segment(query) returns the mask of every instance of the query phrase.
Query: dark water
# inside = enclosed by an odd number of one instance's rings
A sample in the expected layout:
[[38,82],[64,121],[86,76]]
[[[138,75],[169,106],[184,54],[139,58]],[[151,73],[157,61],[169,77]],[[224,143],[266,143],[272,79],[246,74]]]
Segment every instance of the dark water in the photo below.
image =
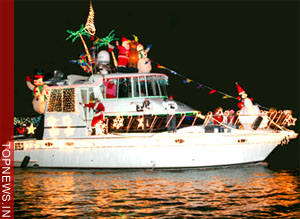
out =
[[54,169],[15,169],[15,218],[21,218],[25,217],[30,218],[44,217],[55,218],[143,218],[243,218],[297,218],[300,214],[300,207],[299,170],[271,170],[264,163],[247,165],[233,166],[224,168],[208,169],[162,170],[82,170],[72,169],[68,170]]

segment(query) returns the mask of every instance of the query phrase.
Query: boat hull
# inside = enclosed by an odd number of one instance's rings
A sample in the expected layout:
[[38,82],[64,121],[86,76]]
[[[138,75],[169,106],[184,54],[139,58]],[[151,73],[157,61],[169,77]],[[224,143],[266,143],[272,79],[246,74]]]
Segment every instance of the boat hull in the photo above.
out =
[[[174,168],[214,166],[238,164],[263,161],[274,149],[279,144],[286,138],[286,135],[281,133],[246,133],[242,134],[228,133],[178,133],[174,134],[166,133],[160,133],[156,134],[135,134],[107,135],[99,138],[77,139],[37,140],[33,140],[15,141],[15,166],[33,166],[63,168]],[[24,157],[27,157],[28,162],[24,162]]]

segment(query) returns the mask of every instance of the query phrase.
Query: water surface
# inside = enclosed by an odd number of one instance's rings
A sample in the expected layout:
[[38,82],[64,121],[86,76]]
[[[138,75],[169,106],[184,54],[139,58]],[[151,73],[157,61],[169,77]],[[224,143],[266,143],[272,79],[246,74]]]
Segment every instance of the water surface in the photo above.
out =
[[224,168],[206,169],[160,170],[108,170],[88,169],[84,170],[76,169],[15,169],[15,218],[35,218],[39,217],[58,218],[63,217],[88,218],[211,218],[254,217],[259,218],[298,218],[300,209],[299,172],[295,170],[271,170],[261,163],[248,165],[233,166]]

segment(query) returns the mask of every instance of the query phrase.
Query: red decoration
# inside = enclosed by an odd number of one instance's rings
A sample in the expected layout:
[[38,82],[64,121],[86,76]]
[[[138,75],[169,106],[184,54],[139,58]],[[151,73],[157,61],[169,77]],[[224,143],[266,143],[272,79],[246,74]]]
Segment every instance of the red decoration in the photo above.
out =
[[216,93],[218,91],[216,90],[212,90],[208,93],[211,94]]
[[242,95],[244,92],[245,94],[245,92],[240,85],[236,82],[235,84],[236,84],[238,92],[238,95]]

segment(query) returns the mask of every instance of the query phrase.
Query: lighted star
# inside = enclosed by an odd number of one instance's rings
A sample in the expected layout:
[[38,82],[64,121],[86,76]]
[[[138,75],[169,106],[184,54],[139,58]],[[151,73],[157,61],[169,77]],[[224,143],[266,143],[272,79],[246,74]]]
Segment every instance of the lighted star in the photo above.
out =
[[144,118],[142,117],[141,117],[137,118],[138,123],[137,128],[137,129],[141,128],[144,129]]
[[289,126],[293,125],[291,126],[295,126],[295,125],[297,118],[293,118],[292,115],[290,115],[287,120],[287,125]]
[[119,116],[117,116],[113,121],[113,127],[117,129],[119,129],[124,126],[124,125],[123,121],[124,123],[124,118]]
[[34,134],[34,132],[36,128],[36,127],[33,126],[33,123],[30,123],[32,124],[28,127],[26,127],[27,131],[27,134]]

